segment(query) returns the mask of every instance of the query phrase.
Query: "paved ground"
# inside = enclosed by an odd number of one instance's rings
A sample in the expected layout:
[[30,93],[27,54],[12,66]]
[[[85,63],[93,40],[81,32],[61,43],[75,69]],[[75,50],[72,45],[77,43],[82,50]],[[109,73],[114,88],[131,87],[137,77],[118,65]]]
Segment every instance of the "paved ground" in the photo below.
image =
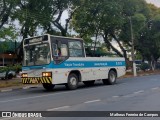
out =
[[[119,79],[116,85],[111,86],[107,86],[103,85],[101,81],[97,82],[94,87],[85,87],[82,83],[78,89],[73,91],[67,91],[64,86],[57,86],[54,91],[50,92],[45,91],[42,87],[37,88],[33,88],[25,90],[13,91],[8,92],[0,93],[0,111],[57,111],[160,111],[160,75],[153,75],[149,76],[139,77],[133,78]],[[147,119],[151,120],[152,118],[106,118],[108,117],[100,118],[84,118],[55,118],[53,119],[59,120],[67,119],[68,120],[84,120],[82,119],[89,120],[91,119],[96,120],[98,119],[103,120],[121,120],[125,119],[134,120],[138,119],[143,120]],[[155,120],[159,120],[160,118],[154,118]],[[53,118],[46,118],[52,120]]]

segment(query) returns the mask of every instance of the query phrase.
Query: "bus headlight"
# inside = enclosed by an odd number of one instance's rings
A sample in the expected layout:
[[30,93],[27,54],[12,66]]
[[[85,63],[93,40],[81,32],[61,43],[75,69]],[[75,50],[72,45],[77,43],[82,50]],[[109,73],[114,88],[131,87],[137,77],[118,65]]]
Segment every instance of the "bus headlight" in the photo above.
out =
[[42,75],[44,77],[51,77],[52,75],[52,73],[50,72],[43,72]]
[[24,77],[28,77],[28,74],[26,73],[22,73],[22,75],[20,76]]

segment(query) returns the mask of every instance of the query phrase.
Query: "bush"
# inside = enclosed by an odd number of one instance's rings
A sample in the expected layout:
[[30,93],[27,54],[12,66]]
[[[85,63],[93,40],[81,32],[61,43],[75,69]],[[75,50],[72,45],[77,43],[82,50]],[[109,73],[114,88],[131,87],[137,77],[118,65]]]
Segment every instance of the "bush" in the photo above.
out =
[[9,69],[8,67],[0,67],[0,73],[10,70]]
[[145,63],[142,63],[140,66],[141,70],[145,71],[150,68],[149,64]]
[[21,71],[22,67],[21,65],[17,64],[13,65],[15,66],[7,66],[0,68],[0,72],[8,71],[11,70],[16,71],[14,72],[19,73]]

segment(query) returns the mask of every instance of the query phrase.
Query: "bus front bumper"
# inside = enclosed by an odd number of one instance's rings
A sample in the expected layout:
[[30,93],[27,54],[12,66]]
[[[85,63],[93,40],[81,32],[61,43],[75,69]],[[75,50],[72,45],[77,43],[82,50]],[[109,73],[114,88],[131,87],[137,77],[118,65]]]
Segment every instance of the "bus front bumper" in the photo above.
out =
[[22,83],[25,84],[34,84],[43,83],[47,83],[52,84],[52,77],[28,77],[24,78],[20,78],[22,79]]

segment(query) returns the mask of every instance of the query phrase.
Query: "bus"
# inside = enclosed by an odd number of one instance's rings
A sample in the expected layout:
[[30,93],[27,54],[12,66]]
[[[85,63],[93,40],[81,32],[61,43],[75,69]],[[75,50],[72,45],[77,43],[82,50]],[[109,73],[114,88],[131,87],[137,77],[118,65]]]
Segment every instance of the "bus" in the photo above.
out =
[[83,39],[79,38],[74,38],[58,36],[55,36],[47,34],[46,35],[33,37],[29,38],[23,40],[23,55],[24,53],[23,59],[22,74],[21,76],[23,85],[24,84],[39,84],[39,83],[43,85],[44,89],[48,90],[52,90],[53,89],[55,85],[65,85],[68,89],[73,90],[77,88],[79,83],[82,82],[86,85],[89,86],[94,85],[95,80],[102,80],[103,84],[108,85],[112,85],[116,83],[118,77],[125,75],[126,72],[125,59],[120,57],[86,57],[86,56]]

